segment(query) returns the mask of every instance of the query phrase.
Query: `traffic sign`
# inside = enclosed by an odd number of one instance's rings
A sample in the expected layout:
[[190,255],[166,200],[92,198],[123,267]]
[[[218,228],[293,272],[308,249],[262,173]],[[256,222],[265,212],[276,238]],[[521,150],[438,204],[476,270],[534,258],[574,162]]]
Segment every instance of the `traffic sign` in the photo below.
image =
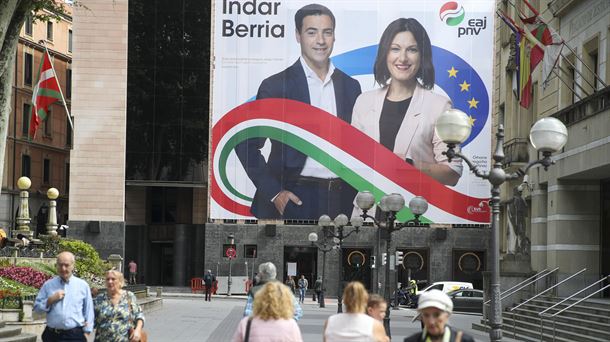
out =
[[231,259],[236,258],[237,253],[235,248],[230,247],[228,248],[227,248],[225,253],[228,258]]

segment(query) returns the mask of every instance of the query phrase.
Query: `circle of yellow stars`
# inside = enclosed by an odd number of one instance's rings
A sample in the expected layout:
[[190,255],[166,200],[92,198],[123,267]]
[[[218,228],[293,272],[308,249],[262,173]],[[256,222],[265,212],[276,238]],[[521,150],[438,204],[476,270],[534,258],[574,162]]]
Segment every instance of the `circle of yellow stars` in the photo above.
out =
[[[466,92],[470,91],[470,88],[471,84],[467,83],[465,79],[461,84],[457,84],[460,88],[460,92],[462,92],[466,91]],[[447,70],[449,79],[450,78],[456,78],[457,80],[457,75],[459,71],[452,66],[450,70]],[[466,102],[469,104],[469,109],[475,108],[476,109],[479,102],[473,96],[470,100]],[[471,126],[473,126],[476,119],[469,115],[469,122]]]

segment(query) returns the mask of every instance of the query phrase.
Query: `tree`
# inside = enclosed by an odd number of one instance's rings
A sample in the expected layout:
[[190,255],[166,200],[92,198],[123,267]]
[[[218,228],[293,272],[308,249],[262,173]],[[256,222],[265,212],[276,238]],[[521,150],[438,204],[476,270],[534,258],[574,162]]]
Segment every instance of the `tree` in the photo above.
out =
[[6,143],[10,113],[11,109],[12,83],[14,79],[15,67],[14,59],[20,31],[27,15],[32,15],[32,21],[40,21],[59,20],[59,14],[65,13],[64,6],[68,6],[63,1],[49,0],[0,0],[0,181],[3,177]]

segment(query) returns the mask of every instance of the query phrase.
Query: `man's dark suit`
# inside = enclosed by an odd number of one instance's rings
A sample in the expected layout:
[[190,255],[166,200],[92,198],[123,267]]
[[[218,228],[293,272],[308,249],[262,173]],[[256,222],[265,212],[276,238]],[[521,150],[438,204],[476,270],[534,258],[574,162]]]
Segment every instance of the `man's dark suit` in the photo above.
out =
[[[307,156],[293,148],[273,140],[271,150],[267,163],[260,152],[266,138],[252,138],[236,146],[236,152],[249,177],[257,188],[250,211],[256,218],[285,218],[317,219],[322,213],[315,213],[316,217],[302,217],[290,207],[295,205],[289,201],[283,217],[278,212],[271,200],[282,190],[292,191],[300,197],[304,206],[310,205],[303,196],[305,189],[301,188],[301,195],[297,194],[294,189],[304,166]],[[299,59],[294,64],[285,70],[266,79],[260,84],[256,99],[275,98],[281,98],[290,99],[310,104],[310,98],[307,80],[301,63]],[[331,77],[333,82],[336,102],[337,116],[346,122],[351,123],[352,110],[356,99],[361,92],[360,83],[336,68]],[[355,197],[356,191],[348,184],[342,183],[346,186],[341,186],[342,198]],[[344,213],[350,215],[353,207],[351,200],[341,204]]]

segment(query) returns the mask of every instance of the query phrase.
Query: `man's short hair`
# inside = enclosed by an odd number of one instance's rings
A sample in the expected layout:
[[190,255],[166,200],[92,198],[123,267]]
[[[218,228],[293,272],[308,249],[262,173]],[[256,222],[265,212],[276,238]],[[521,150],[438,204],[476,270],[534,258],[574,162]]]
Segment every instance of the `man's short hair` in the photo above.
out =
[[267,262],[259,265],[258,270],[259,270],[258,275],[260,281],[266,281],[274,279],[276,279],[277,272],[276,267],[273,263],[269,262]]
[[330,17],[332,24],[333,30],[335,27],[335,18],[332,12],[326,7],[322,5],[318,4],[310,4],[301,8],[296,12],[295,17],[295,26],[297,31],[301,32],[302,27],[304,18],[308,16],[317,15],[326,15]]

